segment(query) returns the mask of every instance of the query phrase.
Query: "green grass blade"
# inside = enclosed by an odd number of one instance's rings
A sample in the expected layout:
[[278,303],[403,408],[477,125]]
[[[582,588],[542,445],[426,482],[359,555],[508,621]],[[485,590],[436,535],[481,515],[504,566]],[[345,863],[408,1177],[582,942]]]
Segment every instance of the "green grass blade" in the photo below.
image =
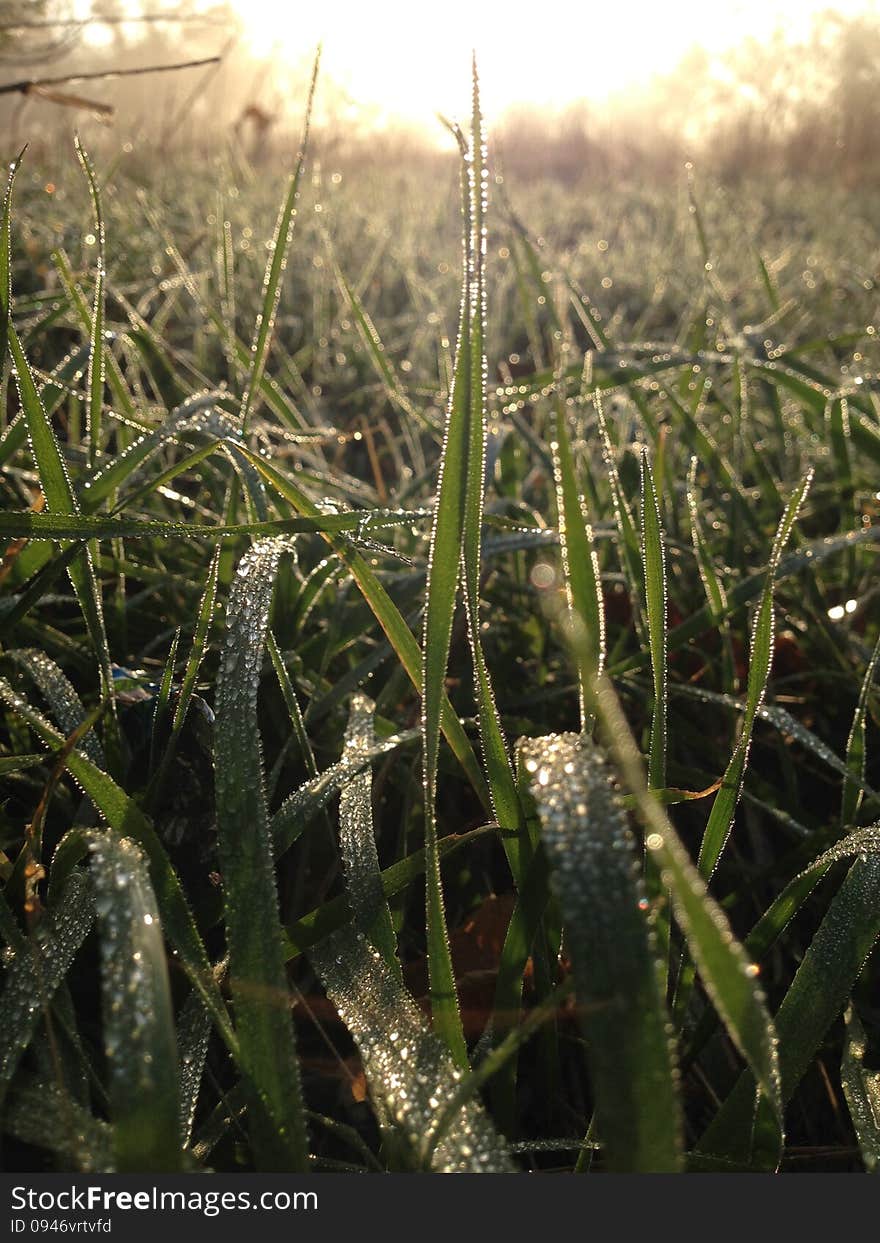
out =
[[0,361],[4,366],[9,351],[12,326],[12,275],[11,252],[11,203],[13,184],[24,154],[24,149],[10,163],[2,214],[0,218],[0,300],[0,348]]
[[569,734],[519,742],[519,755],[529,777],[565,920],[566,940],[573,964],[580,1019],[586,1038],[599,1135],[609,1171],[673,1172],[681,1168],[681,1119],[670,1030],[662,990],[660,966],[647,919],[647,904],[638,876],[637,859],[625,812],[610,786],[611,774],[593,743]]
[[551,448],[553,452],[557,515],[565,588],[571,626],[579,622],[584,628],[582,641],[589,652],[589,665],[578,673],[582,730],[587,727],[586,701],[588,693],[587,681],[603,671],[605,656],[605,622],[598,559],[595,551],[592,532],[579,491],[564,402],[557,398],[555,428],[556,438]]
[[774,630],[773,593],[775,576],[785,547],[812,480],[812,470],[805,477],[792,496],[781,520],[774,540],[764,588],[752,629],[749,666],[746,693],[746,707],[740,736],[713,804],[701,845],[698,863],[701,874],[708,879],[712,876],[729,837],[745,774],[754,722],[763,701],[772,661]]
[[[24,412],[30,442],[40,477],[40,481],[49,510],[61,514],[77,514],[78,508],[66,466],[53,430],[44,410],[34,378],[11,319],[8,325],[9,344],[22,408]],[[3,229],[7,248],[9,243],[8,223],[12,181],[11,177],[3,212]],[[11,292],[4,290],[4,314],[8,315],[11,304]]]
[[180,1141],[185,1149],[190,1143],[197,1104],[204,1073],[211,1028],[211,1015],[197,991],[192,990],[186,999],[177,1020],[177,1039],[179,1054],[179,1111]]
[[[2,315],[7,325],[8,339],[22,408],[24,412],[30,442],[48,509],[57,515],[77,515],[79,510],[65,463],[11,318],[11,277],[9,263],[11,204],[13,184],[18,165],[14,163],[11,167],[0,223],[0,248],[5,254],[7,280],[0,293],[3,300]],[[114,688],[100,592],[89,548],[85,545],[81,557],[70,562],[68,572],[80,605],[97,656],[102,687],[102,697],[114,704]],[[111,712],[109,725],[111,742],[116,737]]]
[[467,444],[461,540],[462,581],[475,679],[475,693],[483,754],[496,822],[512,835],[504,839],[515,882],[522,880],[520,853],[527,845],[524,840],[525,826],[481,639],[480,620],[480,587],[487,430],[486,419],[486,233],[485,224],[488,177],[476,62],[473,66],[472,158],[463,160],[464,268],[461,316],[450,405],[450,426],[454,420],[464,424]]
[[227,611],[227,629],[216,693],[215,770],[218,843],[224,886],[224,905],[230,977],[234,1000],[241,1066],[248,1093],[251,1143],[260,1169],[305,1170],[307,1159],[306,1133],[282,945],[257,719],[257,698],[268,619],[276,572],[286,542],[274,540],[258,542],[240,560],[231,589]]
[[[855,861],[830,905],[800,965],[774,1021],[779,1041],[779,1062],[782,1102],[788,1105],[829,1027],[843,1010],[866,959],[880,933],[880,855],[870,854]],[[727,1159],[748,1160],[750,1153],[742,1138],[748,1137],[754,1110],[755,1088],[751,1075],[744,1072],[697,1146],[698,1152]]]
[[47,540],[101,540],[125,538],[172,537],[208,539],[221,539],[229,535],[278,536],[304,532],[328,534],[363,531],[370,524],[360,512],[323,515],[316,509],[315,516],[228,524],[207,525],[181,522],[157,521],[118,516],[70,514],[59,517],[27,511],[15,512],[0,512],[0,538],[25,538]]
[[360,775],[373,761],[394,752],[400,747],[421,738],[421,729],[410,729],[384,739],[369,747],[346,748],[340,760],[306,782],[285,799],[272,818],[271,827],[276,858],[285,852],[308,824],[348,782]]
[[[66,767],[113,830],[121,836],[133,838],[141,845],[150,860],[152,885],[157,896],[162,923],[166,936],[179,953],[181,964],[211,1010],[216,1026],[230,1050],[235,1052],[237,1045],[202,942],[177,876],[152,825],[136,805],[109,776],[98,768],[81,752],[73,750],[65,758]],[[44,717],[30,706],[4,679],[0,678],[0,699],[27,723],[44,744],[52,748],[61,747],[66,739]],[[74,829],[58,844],[50,878],[50,893],[62,886],[71,869],[87,850],[81,830]]]
[[222,546],[218,544],[212,556],[199,606],[193,640],[177,699],[172,724],[172,730],[176,735],[183,726],[196,684],[199,672],[206,650],[208,637],[213,619]]
[[89,465],[94,468],[101,451],[102,414],[105,379],[105,350],[104,346],[105,330],[105,228],[101,198],[93,165],[77,134],[74,141],[76,153],[87,180],[95,217],[95,233],[96,255],[94,297],[90,329],[89,359],[87,379],[88,398],[87,424]]
[[45,756],[40,754],[6,756],[0,757],[0,777],[45,763]]
[[[342,786],[340,801],[339,843],[346,879],[346,886],[356,931],[362,933],[381,954],[386,965],[402,984],[403,978],[397,954],[397,942],[389,908],[383,892],[374,832],[371,795],[372,781],[369,767],[365,767]],[[373,718],[375,706],[364,694],[353,696],[345,741],[345,758],[356,762],[368,755],[375,745]]]
[[[668,693],[667,664],[667,578],[664,534],[662,530],[659,499],[647,448],[643,448],[640,460],[641,555],[648,643],[651,658],[653,698],[648,757],[648,785],[655,792],[666,788]],[[658,902],[655,930],[667,962],[670,933],[668,908],[664,902]],[[646,887],[650,900],[657,900],[662,893],[662,883],[652,860],[647,859],[645,866]],[[663,981],[665,993],[666,973],[664,968]]]
[[615,451],[609,432],[599,391],[595,391],[593,395],[605,464],[612,496],[613,506],[618,535],[619,553],[622,568],[629,587],[637,628],[643,629],[643,621],[640,603],[642,596],[640,540],[615,460]]
[[649,643],[651,655],[654,694],[648,767],[648,784],[653,789],[663,789],[666,785],[666,734],[667,712],[666,625],[667,594],[665,556],[658,497],[646,449],[641,457],[641,543]]
[[[328,534],[327,538],[337,555],[349,570],[387,637],[416,690],[421,693],[423,684],[421,652],[412,632],[387,592],[362,556],[349,544]],[[491,813],[491,799],[487,785],[470,743],[444,692],[442,707],[441,725],[450,747],[467,775],[487,812]],[[301,515],[316,520],[321,520],[321,512],[292,479],[278,471],[271,463],[243,447],[241,451],[279,494],[289,501]]]
[[293,230],[300,185],[308,142],[313,102],[320,61],[320,48],[313,66],[308,96],[303,132],[294,170],[290,177],[285,198],[279,214],[264,278],[261,308],[257,318],[252,341],[250,367],[241,403],[240,416],[242,432],[247,428],[264,376],[281,290],[281,282],[286,266]]
[[[89,340],[86,350],[87,358],[91,346],[93,313],[75,280],[69,257],[61,248],[52,252],[52,259],[68,298],[70,306]],[[119,365],[105,336],[101,338],[103,343],[105,378],[120,411],[135,425],[139,422],[137,407]]]
[[850,1005],[846,1012],[846,1037],[841,1065],[841,1083],[866,1170],[870,1173],[877,1173],[880,1168],[880,1073],[866,1064],[867,1038],[854,1006]]
[[841,800],[841,827],[844,828],[856,822],[861,808],[866,772],[866,732],[868,705],[880,656],[880,638],[878,638],[865,672],[847,743],[846,758],[846,771]]
[[721,628],[723,669],[722,683],[727,691],[735,690],[735,668],[727,616],[727,599],[724,587],[719,577],[702,525],[696,491],[696,474],[698,459],[695,455],[691,458],[687,486],[687,500],[691,529],[691,536],[700,575],[704,588],[712,623]]
[[38,1023],[64,979],[75,957],[93,924],[95,911],[93,887],[87,875],[80,870],[71,874],[57,902],[36,933],[28,938],[19,938],[6,971],[0,1006],[0,1100],[6,1094],[21,1059],[30,1044]]
[[110,1114],[113,1125],[114,1166],[119,1172],[173,1172],[181,1169],[178,1111],[177,1051],[163,936],[145,858],[136,844],[109,831],[87,833],[100,932],[104,1050],[108,1065]]
[[[423,647],[422,710],[427,865],[426,916],[431,1004],[435,1024],[460,1066],[468,1065],[447,931],[437,843],[436,802],[441,716],[460,570],[463,566],[471,634],[478,625],[478,587],[485,438],[483,407],[484,368],[482,327],[484,311],[483,272],[485,239],[475,228],[482,222],[485,173],[476,71],[474,67],[474,145],[479,144],[479,175],[469,170],[469,206],[465,218],[464,271],[457,351],[440,463],[428,565]],[[484,702],[479,679],[480,665],[476,642],[478,700],[482,718],[488,716],[492,726],[498,726],[493,701]],[[508,768],[502,742],[502,750],[501,763]]]
[[4,1107],[2,1124],[4,1132],[28,1144],[55,1154],[59,1169],[84,1173],[113,1171],[112,1130],[108,1123],[94,1117],[54,1082],[21,1075]]
[[[371,951],[365,939],[348,926],[337,931],[309,953],[330,998],[353,1037],[359,1050],[380,1124],[393,1131],[401,1147],[404,1167],[420,1168],[421,1152],[430,1150],[431,1135],[440,1117],[440,1106],[454,1094],[462,1075],[443,1041],[427,1028],[419,1012],[377,950]],[[430,1168],[437,1172],[513,1172],[514,1167],[505,1147],[482,1108],[470,1102],[463,1105],[456,1120],[432,1154]]]
[[[71,734],[85,721],[86,711],[80,698],[72,684],[58,665],[44,653],[34,649],[20,649],[7,652],[6,657],[28,674],[49,706],[59,728],[66,737]],[[105,768],[103,749],[94,731],[90,731],[79,740],[78,745],[98,768]]]
[[782,1118],[776,1038],[756,969],[733,934],[726,917],[709,892],[663,808],[648,789],[639,752],[610,681],[604,676],[596,686],[593,704],[610,749],[626,785],[634,797],[646,833],[645,846],[658,869],[664,887],[670,892],[674,914],[680,925],[707,992],[733,1042],[746,1061],[778,1118]]

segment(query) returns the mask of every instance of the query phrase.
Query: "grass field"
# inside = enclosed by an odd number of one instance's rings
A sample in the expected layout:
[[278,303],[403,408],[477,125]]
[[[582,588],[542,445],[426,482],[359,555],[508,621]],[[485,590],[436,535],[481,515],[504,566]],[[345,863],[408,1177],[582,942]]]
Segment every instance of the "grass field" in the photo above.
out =
[[135,150],[94,164],[81,148],[23,160],[5,199],[0,250],[4,351],[0,597],[0,971],[0,1095],[6,1168],[81,1170],[874,1170],[880,1157],[880,1013],[872,948],[880,928],[876,534],[880,440],[876,205],[870,192],[788,182],[720,191],[687,169],[676,186],[517,184],[486,170],[477,98],[470,127],[449,136],[455,160],[339,172],[308,149],[289,172],[225,154],[197,168]]

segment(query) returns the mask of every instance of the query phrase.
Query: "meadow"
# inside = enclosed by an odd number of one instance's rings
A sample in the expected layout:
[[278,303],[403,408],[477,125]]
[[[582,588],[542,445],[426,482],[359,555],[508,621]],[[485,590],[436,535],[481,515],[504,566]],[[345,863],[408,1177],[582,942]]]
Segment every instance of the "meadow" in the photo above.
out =
[[476,93],[468,127],[450,126],[448,158],[344,167],[307,140],[289,169],[226,148],[196,163],[139,149],[90,156],[80,144],[25,155],[11,167],[0,236],[3,339],[0,609],[0,1111],[5,1168],[98,1171],[874,1171],[880,1158],[880,1013],[872,949],[880,928],[877,541],[879,443],[876,192],[812,179],[757,179],[726,190],[688,166],[670,180],[518,183],[485,146]]

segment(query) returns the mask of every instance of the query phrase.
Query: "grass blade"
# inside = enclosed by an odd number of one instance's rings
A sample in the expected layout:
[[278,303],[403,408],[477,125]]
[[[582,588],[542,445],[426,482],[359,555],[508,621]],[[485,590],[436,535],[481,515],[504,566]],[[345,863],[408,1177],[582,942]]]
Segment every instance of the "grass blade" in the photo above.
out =
[[[328,533],[326,537],[339,558],[349,570],[387,637],[416,690],[421,693],[423,684],[421,651],[411,631],[385,589],[364,559],[351,545]],[[467,775],[487,812],[491,813],[491,799],[487,785],[470,743],[444,692],[441,713],[441,727],[453,752]],[[282,474],[271,463],[242,447],[242,451],[270,484],[304,516],[314,520],[321,520],[321,511],[289,477]]]
[[289,180],[287,192],[279,214],[264,278],[261,309],[257,318],[252,341],[250,366],[240,408],[241,430],[245,432],[263,381],[281,290],[281,282],[286,266],[292,236],[297,203],[308,141],[312,109],[320,61],[320,48],[313,66],[308,96],[303,132],[294,170]]
[[880,656],[880,638],[878,638],[865,672],[847,743],[846,758],[846,771],[841,800],[841,828],[856,823],[861,806],[865,784],[866,766],[866,734],[868,705]]
[[0,1008],[0,1100],[6,1094],[22,1056],[29,1046],[37,1024],[63,981],[75,957],[92,926],[95,914],[94,891],[87,874],[78,870],[71,874],[56,905],[30,938],[18,938],[6,973]]
[[197,991],[193,990],[188,996],[180,1013],[177,1024],[177,1037],[179,1052],[179,1111],[180,1141],[185,1149],[190,1143],[195,1114],[206,1061],[206,1057],[211,1030],[211,1015]]
[[313,516],[238,523],[207,525],[183,522],[157,521],[118,516],[70,514],[58,516],[28,512],[0,512],[0,537],[66,541],[130,538],[171,537],[207,539],[220,539],[231,535],[266,536],[305,533],[334,534],[344,532],[362,532],[369,527],[370,515],[364,516],[361,512],[323,515],[317,509]]
[[571,734],[519,742],[519,754],[530,779],[566,924],[566,938],[573,965],[580,1020],[586,1037],[599,1136],[609,1170],[627,1172],[673,1172],[681,1168],[681,1121],[669,1024],[664,1002],[660,966],[646,916],[647,904],[639,879],[637,858],[623,807],[611,789],[609,769],[591,741]]
[[[483,221],[484,169],[477,78],[474,65],[473,153],[479,160],[479,178],[471,167],[468,173],[469,194],[465,216],[464,272],[458,343],[439,470],[427,574],[422,666],[423,781],[424,785],[427,863],[426,916],[431,1004],[435,1025],[461,1067],[468,1065],[447,931],[437,843],[436,800],[442,705],[460,572],[464,575],[471,636],[478,625],[479,552],[485,455],[483,325],[484,307],[483,277],[485,238],[476,226]],[[478,637],[473,643],[481,721],[490,725],[489,744],[496,742],[497,719],[486,674],[486,696],[479,676],[486,673]],[[491,748],[488,757],[499,760],[510,776],[503,741],[499,758]],[[511,809],[519,822],[514,790]]]
[[[880,855],[872,854],[856,859],[832,902],[803,959],[774,1021],[778,1036],[782,1102],[788,1105],[829,1027],[840,1014],[880,932]],[[755,1088],[752,1076],[745,1071],[696,1147],[699,1153],[727,1160],[748,1161],[750,1153],[742,1138],[749,1136],[754,1112]]]
[[178,1111],[177,1051],[163,937],[145,859],[135,843],[108,831],[87,833],[101,935],[102,1000],[104,1047],[108,1065],[110,1113],[113,1124],[114,1165],[119,1172],[173,1172],[181,1169]]
[[695,455],[691,458],[687,486],[687,498],[692,540],[712,622],[721,628],[723,670],[722,683],[726,691],[733,692],[736,686],[735,668],[727,614],[727,599],[724,587],[717,573],[701,522],[696,490],[696,474],[698,459]]
[[[22,407],[27,425],[28,435],[48,508],[53,514],[76,515],[79,509],[59,447],[11,318],[12,293],[9,261],[11,204],[13,185],[18,166],[16,162],[11,165],[0,225],[0,250],[4,255],[6,281],[0,291],[3,300],[2,315],[5,323]],[[89,548],[84,545],[81,557],[71,561],[68,572],[82,611],[98,660],[102,697],[115,707],[113,681],[101,597]],[[115,744],[114,715],[110,712],[110,740]]]
[[666,785],[666,731],[667,709],[666,630],[667,589],[666,584],[666,567],[658,497],[648,456],[644,449],[641,459],[641,541],[649,643],[651,656],[654,694],[648,768],[648,783],[651,789],[663,789]]
[[577,478],[564,402],[559,397],[556,404],[555,441],[552,445],[556,494],[557,519],[570,626],[580,623],[585,628],[581,641],[589,652],[589,663],[578,671],[582,730],[587,728],[586,704],[589,680],[602,672],[605,658],[605,624],[598,559],[595,551],[592,532],[577,485]]
[[29,1076],[19,1076],[13,1092],[4,1107],[3,1130],[20,1140],[55,1154],[60,1169],[84,1173],[113,1171],[112,1130],[107,1123],[95,1118],[55,1083]]
[[[237,1044],[205,950],[177,876],[151,823],[112,779],[98,768],[81,752],[73,750],[65,758],[66,767],[113,830],[123,837],[131,837],[141,845],[150,860],[152,885],[158,899],[163,928],[170,942],[179,951],[181,964],[211,1010],[217,1028],[231,1052],[237,1051]],[[0,698],[30,726],[45,745],[60,748],[66,740],[45,718],[28,704],[4,679],[0,678]],[[50,878],[50,894],[61,889],[73,867],[85,854],[87,846],[82,830],[73,829],[62,840],[56,850]]]
[[638,629],[643,629],[642,611],[637,605],[642,598],[640,541],[615,460],[615,451],[610,436],[600,395],[597,390],[593,395],[605,464],[611,490],[615,519],[617,527],[620,562],[629,587]]
[[215,767],[218,844],[224,887],[224,905],[231,986],[235,1004],[237,1032],[249,1106],[251,1140],[258,1165],[263,1169],[304,1170],[307,1162],[306,1133],[284,961],[257,721],[257,698],[270,605],[278,562],[287,545],[283,540],[258,541],[240,560],[230,592],[226,636],[216,694]]
[[658,869],[664,888],[670,892],[673,910],[708,993],[733,1042],[746,1061],[777,1118],[781,1118],[780,1091],[776,1036],[757,977],[757,971],[736,939],[723,912],[710,894],[663,808],[648,789],[639,753],[611,682],[605,676],[596,684],[592,704],[625,784],[629,788],[646,831],[645,847]]
[[[371,796],[372,779],[369,767],[365,767],[342,786],[340,802],[339,843],[346,878],[346,885],[356,931],[362,933],[381,954],[386,965],[402,984],[403,977],[397,954],[397,943],[390,912],[383,890],[374,833]],[[373,716],[375,705],[364,694],[353,696],[345,743],[345,757],[349,762],[363,760],[375,746]]]
[[[7,652],[7,657],[28,674],[46,701],[59,728],[66,737],[72,734],[86,718],[86,711],[76,690],[58,665],[44,653],[34,649],[21,649]],[[97,768],[105,768],[103,750],[94,731],[90,731],[80,739],[78,744]]]
[[841,1066],[841,1084],[859,1144],[866,1172],[877,1173],[880,1168],[880,1073],[866,1066],[867,1038],[854,1007],[850,1004],[846,1013],[846,1039]]
[[504,840],[515,881],[519,884],[524,876],[519,854],[527,848],[525,825],[482,644],[480,622],[480,589],[487,432],[486,417],[486,234],[485,223],[488,177],[476,61],[473,66],[472,150],[470,159],[463,159],[464,269],[461,315],[450,404],[448,441],[453,421],[463,425],[467,445],[461,539],[462,582],[474,670],[475,691],[482,748],[495,818],[507,835]]
[[702,841],[698,861],[699,872],[708,879],[712,876],[728,839],[742,788],[755,719],[763,701],[772,660],[774,628],[773,599],[774,581],[784,547],[788,540],[812,480],[812,470],[805,477],[791,498],[777,530],[766,575],[766,581],[752,629],[750,656],[746,693],[746,708],[740,735],[712,808]]
[[[397,1135],[405,1168],[419,1168],[422,1151],[429,1151],[432,1132],[440,1118],[440,1104],[453,1095],[462,1076],[443,1041],[427,1029],[415,1005],[376,950],[371,951],[363,937],[349,927],[338,930],[309,953],[330,998],[353,1037],[361,1056],[379,1121]],[[481,1107],[471,1103],[463,1105],[455,1122],[432,1154],[430,1168],[436,1172],[513,1172],[514,1167],[504,1146]]]
[[205,654],[208,636],[213,619],[221,551],[219,543],[212,556],[199,606],[195,631],[191,648],[177,698],[172,724],[172,729],[175,734],[179,733],[185,721],[190,702],[195,689],[200,667]]
[[87,380],[88,397],[87,420],[88,454],[90,467],[94,468],[101,451],[102,412],[105,377],[105,352],[104,348],[105,326],[105,229],[100,194],[93,165],[77,134],[74,138],[76,153],[87,180],[95,217],[95,234],[96,256],[94,298],[90,329],[89,358]]
[[421,738],[421,730],[414,728],[386,738],[369,747],[346,748],[340,760],[303,784],[286,799],[272,817],[271,826],[276,858],[285,852],[306,826],[329,802],[333,796],[361,773],[375,760],[392,753],[400,747]]

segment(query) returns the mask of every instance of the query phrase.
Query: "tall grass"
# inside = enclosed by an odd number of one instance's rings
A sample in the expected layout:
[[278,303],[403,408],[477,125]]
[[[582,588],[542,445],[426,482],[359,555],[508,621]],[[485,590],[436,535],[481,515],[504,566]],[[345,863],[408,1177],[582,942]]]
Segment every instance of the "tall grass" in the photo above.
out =
[[875,1101],[877,882],[875,520],[880,437],[875,327],[867,319],[868,252],[833,270],[834,231],[818,207],[793,244],[809,251],[803,281],[769,225],[753,244],[691,183],[678,215],[647,199],[628,217],[613,203],[554,200],[544,237],[533,233],[509,185],[493,201],[474,69],[470,133],[451,125],[461,162],[460,287],[456,333],[452,186],[424,210],[357,198],[307,155],[308,121],[265,256],[274,177],[218,166],[218,209],[206,209],[203,180],[167,198],[161,175],[134,193],[76,149],[86,182],[46,194],[24,170],[26,208],[13,210],[14,165],[3,207],[0,268],[4,354],[0,595],[0,973],[0,1095],[6,1164],[58,1169],[637,1170],[875,1169],[880,1146]]

